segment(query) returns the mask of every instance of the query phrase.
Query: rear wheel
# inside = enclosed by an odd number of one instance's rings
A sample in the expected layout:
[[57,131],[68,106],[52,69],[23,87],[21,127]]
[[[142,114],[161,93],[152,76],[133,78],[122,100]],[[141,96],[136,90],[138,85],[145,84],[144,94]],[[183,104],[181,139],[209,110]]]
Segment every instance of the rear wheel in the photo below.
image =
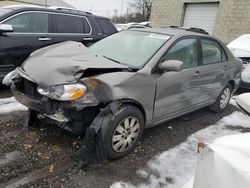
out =
[[114,114],[109,124],[109,129],[105,130],[104,137],[105,147],[107,150],[107,154],[109,159],[116,159],[121,158],[125,156],[133,150],[136,145],[136,144],[140,138],[141,138],[144,126],[144,119],[142,114],[140,110],[133,106],[129,105],[125,105],[118,111]]
[[219,96],[214,104],[209,107],[212,111],[219,112],[221,112],[227,107],[231,97],[232,93],[232,87],[229,83],[223,90]]

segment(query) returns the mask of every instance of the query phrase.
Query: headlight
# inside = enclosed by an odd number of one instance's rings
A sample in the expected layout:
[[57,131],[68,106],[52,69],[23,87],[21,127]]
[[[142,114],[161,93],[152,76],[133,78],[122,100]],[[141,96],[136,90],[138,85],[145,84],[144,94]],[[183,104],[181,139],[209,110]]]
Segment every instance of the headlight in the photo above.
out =
[[51,86],[46,89],[45,89],[38,87],[37,90],[40,94],[56,100],[65,101],[76,100],[80,98],[86,94],[87,92],[87,87],[81,84],[69,84],[69,85]]

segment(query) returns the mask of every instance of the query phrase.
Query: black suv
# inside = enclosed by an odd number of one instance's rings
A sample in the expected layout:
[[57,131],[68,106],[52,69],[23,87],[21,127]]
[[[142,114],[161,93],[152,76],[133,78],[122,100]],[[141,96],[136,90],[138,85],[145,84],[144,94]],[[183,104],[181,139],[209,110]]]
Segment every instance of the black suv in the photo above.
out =
[[117,30],[108,18],[97,16],[88,12],[71,9],[56,7],[47,8],[27,7],[16,7],[12,8],[0,8],[0,82],[6,74],[22,64],[25,59],[35,50],[52,44],[70,40],[81,42],[85,45],[88,45],[105,37],[117,32]]

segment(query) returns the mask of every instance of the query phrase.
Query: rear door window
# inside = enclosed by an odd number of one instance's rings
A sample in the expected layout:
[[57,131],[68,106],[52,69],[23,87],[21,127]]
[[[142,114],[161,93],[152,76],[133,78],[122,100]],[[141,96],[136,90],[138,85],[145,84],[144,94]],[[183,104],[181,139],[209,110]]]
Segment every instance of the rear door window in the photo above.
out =
[[81,17],[76,16],[62,15],[56,14],[55,16],[54,14],[55,31],[57,33],[84,33],[84,29],[83,18]]
[[203,60],[203,64],[207,65],[208,64],[218,63],[221,62],[225,62],[227,59],[226,55],[220,44],[213,40],[207,39],[201,39],[202,53]]
[[101,29],[104,34],[109,35],[117,32],[115,28],[111,22],[109,21],[111,20],[100,18],[96,18],[97,23],[99,24]]
[[25,13],[17,15],[11,18],[4,22],[4,24],[8,24],[13,26],[14,32],[29,33],[48,33],[49,29],[49,15],[46,13],[40,13],[32,12],[30,13]]

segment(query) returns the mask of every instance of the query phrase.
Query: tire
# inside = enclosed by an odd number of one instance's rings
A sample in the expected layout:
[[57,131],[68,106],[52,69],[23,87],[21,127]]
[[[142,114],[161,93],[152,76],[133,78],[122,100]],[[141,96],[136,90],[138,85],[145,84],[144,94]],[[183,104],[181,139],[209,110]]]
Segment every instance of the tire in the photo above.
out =
[[229,83],[222,91],[216,100],[216,102],[208,108],[211,110],[218,113],[221,112],[226,109],[230,100],[232,93],[232,87]]
[[144,126],[144,119],[142,114],[140,110],[135,107],[131,105],[124,105],[119,108],[119,109],[112,117],[110,120],[109,126],[105,129],[107,130],[102,130],[102,132],[104,136],[104,143],[107,153],[108,160],[109,159],[118,159],[123,157],[130,153],[133,150],[137,143],[140,138],[141,138]]

